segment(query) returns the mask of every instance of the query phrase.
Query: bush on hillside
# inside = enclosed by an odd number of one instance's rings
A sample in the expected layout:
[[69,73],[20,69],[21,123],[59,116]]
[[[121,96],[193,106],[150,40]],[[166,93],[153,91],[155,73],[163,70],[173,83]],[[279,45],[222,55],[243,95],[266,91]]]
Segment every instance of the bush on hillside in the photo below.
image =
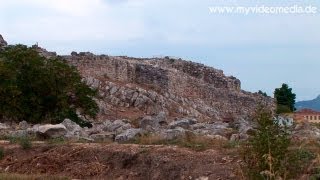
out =
[[47,59],[39,55],[35,49],[22,45],[17,45],[13,46],[9,46],[0,51],[0,116],[8,118],[17,121],[25,120],[32,123],[40,123],[47,120],[51,123],[60,123],[66,118],[70,119],[82,126],[87,126],[90,124],[77,116],[76,110],[80,110],[83,116],[95,117],[98,111],[98,107],[93,98],[97,95],[97,91],[92,89],[83,82],[81,76],[75,67],[69,66],[62,58]]
[[291,143],[289,131],[286,127],[280,126],[278,122],[273,119],[272,112],[263,107],[259,107],[254,118],[258,125],[255,134],[250,138],[248,143],[244,145],[242,154],[245,164],[245,170],[247,174],[249,179],[290,179],[295,178],[299,175],[303,173],[303,171],[308,165],[314,157],[310,151],[302,149],[290,149]]

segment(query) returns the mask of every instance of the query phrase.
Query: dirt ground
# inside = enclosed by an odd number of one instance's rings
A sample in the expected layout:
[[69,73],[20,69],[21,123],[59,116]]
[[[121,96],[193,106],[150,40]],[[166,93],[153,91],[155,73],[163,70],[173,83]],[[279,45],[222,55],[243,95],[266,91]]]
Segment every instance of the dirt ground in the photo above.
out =
[[4,157],[0,162],[0,172],[23,174],[36,174],[60,176],[79,179],[115,179],[119,180],[134,179],[163,179],[167,180],[186,179],[212,180],[241,179],[241,174],[238,158],[233,156],[232,150],[212,149],[200,152],[195,151],[185,148],[181,148],[174,146],[152,146],[128,144],[96,144],[80,143],[78,144],[70,144],[54,145],[42,144],[34,145],[31,149],[25,150],[17,145],[4,144]]

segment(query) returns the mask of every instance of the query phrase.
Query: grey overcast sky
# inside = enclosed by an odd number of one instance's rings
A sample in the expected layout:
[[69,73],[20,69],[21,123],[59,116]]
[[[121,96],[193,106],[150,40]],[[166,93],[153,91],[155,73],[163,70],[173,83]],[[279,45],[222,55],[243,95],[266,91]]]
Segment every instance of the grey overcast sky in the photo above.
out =
[[[254,92],[260,90],[266,91],[269,95],[273,95],[274,88],[280,87],[282,83],[288,83],[297,95],[298,100],[312,99],[320,94],[320,0],[314,0],[255,0],[101,0],[0,0],[0,33],[11,44],[21,43],[31,45],[37,42],[43,47],[61,54],[68,54],[72,51],[85,51],[113,55],[125,55],[139,57],[151,57],[157,55],[166,55],[180,57],[205,64],[223,70],[226,74],[235,76],[241,80],[243,89]],[[209,7],[223,6],[260,7],[264,6],[273,7],[292,7],[294,6],[305,7],[310,6],[317,8],[317,12],[312,14],[238,14],[234,13],[228,14],[211,13]]]

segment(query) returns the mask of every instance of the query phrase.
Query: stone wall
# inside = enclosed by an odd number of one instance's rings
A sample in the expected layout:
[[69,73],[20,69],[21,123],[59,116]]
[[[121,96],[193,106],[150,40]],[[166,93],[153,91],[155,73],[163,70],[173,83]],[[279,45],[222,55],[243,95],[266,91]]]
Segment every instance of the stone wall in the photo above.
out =
[[274,100],[262,96],[256,93],[250,93],[241,90],[241,82],[237,78],[225,76],[222,71],[201,64],[179,59],[162,58],[133,58],[122,56],[97,56],[90,53],[72,53],[72,56],[64,56],[67,61],[78,68],[83,76],[91,81],[96,83],[88,83],[97,87],[104,96],[103,102],[106,114],[111,112],[117,111],[123,107],[122,111],[127,112],[134,111],[131,109],[139,109],[143,115],[154,114],[161,112],[165,112],[173,117],[178,116],[189,116],[196,117],[205,121],[211,121],[222,120],[228,118],[247,118],[253,111],[258,103],[263,102],[271,106]]

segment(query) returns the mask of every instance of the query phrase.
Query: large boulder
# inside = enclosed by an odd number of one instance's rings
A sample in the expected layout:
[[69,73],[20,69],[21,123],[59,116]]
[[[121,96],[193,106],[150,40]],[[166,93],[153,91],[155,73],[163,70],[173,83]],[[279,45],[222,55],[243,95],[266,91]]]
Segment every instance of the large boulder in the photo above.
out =
[[69,132],[72,132],[81,131],[82,128],[76,123],[69,119],[65,119],[61,124],[62,124],[66,127]]
[[115,141],[120,142],[124,142],[132,140],[138,136],[140,136],[142,134],[142,130],[141,129],[137,129],[134,128],[130,129],[129,129],[120,134],[115,137]]
[[36,130],[36,132],[39,136],[47,138],[56,138],[65,136],[67,133],[67,128],[62,124],[58,124],[54,125],[50,124],[45,124],[47,125],[40,125]]
[[77,124],[69,119],[65,119],[61,124],[65,126],[67,130],[67,132],[65,136],[68,138],[75,138],[77,139],[81,137],[86,137],[88,136],[86,132]]

